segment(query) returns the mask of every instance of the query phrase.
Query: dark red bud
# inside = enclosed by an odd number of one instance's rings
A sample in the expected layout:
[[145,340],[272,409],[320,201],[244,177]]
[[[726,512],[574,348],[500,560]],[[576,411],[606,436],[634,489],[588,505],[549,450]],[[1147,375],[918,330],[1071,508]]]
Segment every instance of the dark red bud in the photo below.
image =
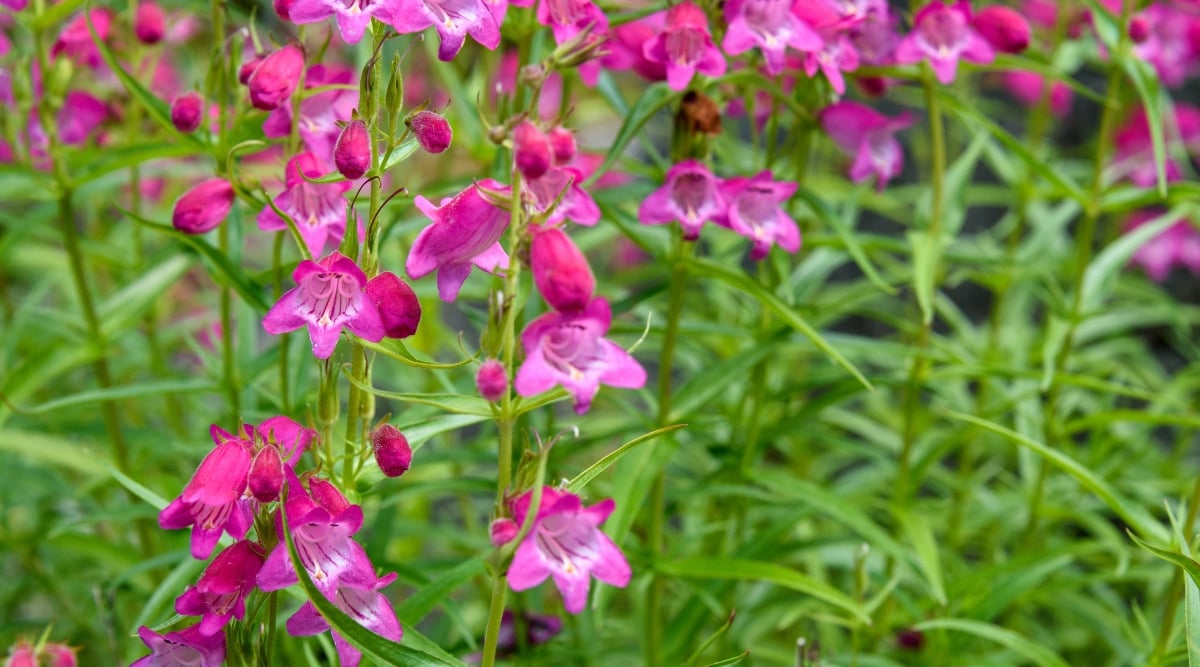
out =
[[334,150],[334,161],[339,173],[351,180],[359,178],[369,170],[372,164],[371,142],[367,128],[364,122],[360,120],[354,120],[345,126],[339,135]]
[[451,126],[443,116],[427,110],[423,110],[409,117],[407,122],[418,142],[426,152],[437,154],[444,151],[451,145],[453,133]]
[[165,33],[165,17],[162,8],[155,2],[151,0],[140,3],[136,12],[134,25],[135,37],[144,44],[155,44],[162,40]]
[[974,17],[974,26],[981,36],[998,51],[1013,54],[1020,53],[1028,47],[1030,40],[1030,27],[1028,22],[1021,14],[1010,8],[999,5],[992,5],[982,9]]
[[204,100],[196,91],[190,91],[175,98],[170,107],[171,122],[177,130],[184,133],[194,132],[200,126],[204,112]]
[[901,649],[913,651],[919,651],[924,647],[925,641],[924,635],[921,631],[913,629],[906,629],[896,633],[896,640],[898,645]]
[[479,394],[486,400],[493,402],[501,400],[508,389],[508,380],[506,371],[503,365],[496,359],[487,359],[479,369],[476,376],[476,384]]
[[267,503],[277,500],[284,483],[284,467],[279,451],[274,445],[268,445],[261,448],[254,458],[248,476],[248,486],[251,493],[260,503]]
[[534,226],[533,239],[530,248],[530,262],[535,284],[545,300],[555,309],[564,312],[581,312],[592,299],[596,283],[586,257],[561,229],[553,227],[547,228]]
[[223,179],[214,178],[203,182],[189,190],[177,200],[173,211],[172,222],[175,229],[188,234],[202,234],[214,229],[223,221],[230,211],[234,202],[235,195],[232,185]]
[[551,130],[548,136],[553,150],[555,164],[560,166],[570,163],[574,158],[577,152],[577,147],[574,135],[571,131],[560,126]]
[[250,101],[255,108],[263,110],[274,110],[288,100],[297,87],[305,65],[304,54],[297,46],[289,45],[279,49],[265,57],[249,78],[248,82]]
[[515,165],[525,179],[532,180],[539,178],[547,172],[552,165],[553,151],[549,138],[531,122],[523,121],[514,128],[512,136]]
[[404,474],[410,468],[412,456],[411,448],[406,438],[400,430],[389,424],[384,424],[374,430],[371,437],[376,461],[381,471],[388,477],[398,477]]
[[366,288],[367,296],[378,308],[385,331],[385,337],[400,339],[413,335],[417,330],[421,316],[421,308],[419,300],[411,288],[394,274],[390,272],[383,272],[370,280]]

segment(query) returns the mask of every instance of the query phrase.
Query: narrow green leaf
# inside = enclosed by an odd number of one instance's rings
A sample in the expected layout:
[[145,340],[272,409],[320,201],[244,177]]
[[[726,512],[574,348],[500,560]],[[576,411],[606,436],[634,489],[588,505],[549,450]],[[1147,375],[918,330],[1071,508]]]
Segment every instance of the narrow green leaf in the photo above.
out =
[[807,338],[835,363],[847,371],[869,390],[873,391],[874,387],[859,370],[831,345],[810,325],[793,310],[756,282],[741,272],[732,270],[718,263],[709,260],[694,258],[689,261],[689,269],[701,275],[719,280],[750,295],[772,310],[791,326]]
[[1181,567],[1191,580],[1195,583],[1200,584],[1200,563],[1188,556],[1180,552],[1154,546],[1138,537],[1131,532],[1127,531],[1131,539],[1141,547],[1158,557]]
[[731,627],[735,618],[735,612],[731,611],[726,621],[696,649],[690,657],[684,662],[684,667],[692,667],[699,664],[701,657],[706,650]]
[[50,412],[68,407],[105,402],[111,400],[190,393],[216,392],[219,388],[209,381],[201,379],[177,380],[154,381],[81,392],[32,406],[22,407],[21,412],[34,414]]
[[872,620],[859,603],[852,598],[831,586],[792,569],[771,562],[730,558],[714,558],[697,557],[655,563],[655,571],[675,576],[700,579],[764,581],[806,594],[846,611],[865,624],[870,625]]
[[124,488],[156,509],[160,511],[166,507],[169,503],[166,499],[111,466],[106,466],[109,472]]
[[750,655],[750,651],[748,650],[740,654],[729,658],[708,664],[706,667],[730,667],[741,663]]
[[474,361],[475,357],[467,358],[457,362],[449,363],[440,363],[423,361],[414,358],[402,341],[390,338],[385,338],[380,343],[375,343],[362,339],[357,340],[365,348],[377,352],[406,365],[428,369],[448,369],[461,367]]
[[682,384],[674,394],[672,401],[672,409],[668,422],[687,418],[695,412],[704,410],[713,398],[726,396],[731,382],[741,381],[750,377],[749,369],[755,364],[778,350],[783,341],[778,339],[756,345],[750,344],[748,348],[730,357],[708,367]]
[[567,489],[572,493],[579,494],[589,482],[619,460],[636,446],[649,441],[659,436],[685,427],[688,424],[676,424],[660,428],[645,434],[625,443],[600,459],[574,477],[567,485]]
[[183,277],[192,266],[193,258],[183,254],[175,254],[155,265],[147,268],[138,276],[104,301],[98,308],[98,314],[101,320],[101,334],[108,340],[135,325],[146,311],[162,298],[163,294]]
[[867,256],[851,226],[832,210],[826,202],[815,193],[801,186],[797,191],[797,196],[808,205],[822,222],[833,230],[845,247],[847,252],[867,278],[882,291],[888,294],[895,294],[896,290],[879,275],[875,267]]
[[1098,309],[1113,289],[1120,274],[1128,264],[1134,253],[1147,242],[1160,234],[1180,219],[1195,214],[1196,206],[1190,203],[1177,206],[1131,231],[1123,234],[1101,251],[1086,269],[1081,286],[1082,294],[1082,306],[1085,313]]
[[918,623],[914,628],[922,631],[939,629],[959,631],[999,644],[1019,654],[1041,667],[1070,667],[1070,665],[1050,649],[1015,632],[989,623],[957,618],[941,618]]
[[383,166],[384,171],[388,170],[412,156],[416,151],[419,145],[414,134],[401,143],[390,153],[386,155],[386,162]]
[[931,527],[925,518],[916,514],[901,510],[895,513],[914,549],[934,600],[941,606],[946,606],[947,602],[944,584],[944,577],[941,566],[937,543]]
[[642,128],[654,115],[678,97],[678,93],[670,89],[665,82],[658,82],[648,86],[624,118],[622,125],[602,163],[583,184],[585,188],[605,174],[621,156],[628,145]]
[[1167,191],[1166,169],[1167,155],[1164,133],[1163,120],[1168,109],[1164,109],[1162,89],[1159,78],[1150,63],[1125,51],[1116,60],[1132,82],[1144,108],[1150,131],[1155,165],[1157,190],[1160,196],[1165,196]]
[[493,413],[490,403],[480,397],[457,394],[430,394],[390,392],[375,388],[347,374],[348,381],[360,389],[371,393],[380,398],[386,398],[403,402],[431,406],[456,414],[492,417]]
[[105,146],[102,150],[71,154],[73,164],[72,171],[74,185],[80,185],[86,183],[118,170],[142,164],[155,159],[190,156],[196,153],[196,146],[183,142],[173,141],[114,148]]
[[941,235],[936,236],[927,231],[909,231],[907,235],[911,250],[913,269],[913,286],[924,323],[932,322],[934,311],[934,293],[936,289],[939,260],[945,247],[945,240]]

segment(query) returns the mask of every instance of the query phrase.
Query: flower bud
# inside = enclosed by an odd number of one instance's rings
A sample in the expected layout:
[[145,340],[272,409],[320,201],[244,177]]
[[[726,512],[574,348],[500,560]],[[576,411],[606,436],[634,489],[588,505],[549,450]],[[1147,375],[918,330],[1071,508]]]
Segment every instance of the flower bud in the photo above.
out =
[[42,656],[49,660],[45,667],[78,667],[78,661],[75,649],[63,644],[55,643],[47,643],[43,649]]
[[170,114],[172,123],[177,130],[183,133],[192,133],[200,126],[204,111],[204,102],[201,96],[195,91],[190,91],[176,97],[170,106]]
[[278,448],[274,445],[265,445],[254,457],[248,476],[248,486],[251,493],[260,503],[267,503],[277,500],[284,483],[284,466]]
[[152,0],[148,0],[139,4],[135,15],[134,28],[135,34],[138,40],[147,45],[155,44],[162,40],[165,33],[165,17],[162,8]]
[[1013,54],[1020,53],[1028,47],[1030,40],[1030,26],[1024,17],[1013,9],[998,4],[983,8],[974,17],[974,27],[986,41],[998,51]]
[[400,430],[389,424],[383,424],[374,430],[371,436],[375,459],[381,471],[388,477],[398,477],[404,474],[410,467],[412,455],[412,451],[406,438]]
[[1150,37],[1151,31],[1151,27],[1149,19],[1143,15],[1138,15],[1131,19],[1129,25],[1129,34],[1132,41],[1136,44],[1140,44],[1146,41]]
[[256,55],[242,64],[239,68],[238,73],[238,79],[239,83],[246,85],[256,69],[263,62],[263,57]]
[[232,185],[224,179],[214,178],[205,181],[192,188],[176,201],[171,222],[176,230],[193,235],[206,233],[216,228],[230,212],[234,202],[235,195]]
[[409,117],[406,122],[414,134],[418,142],[425,151],[436,154],[444,151],[450,146],[453,134],[451,126],[443,116],[428,110],[422,110]]
[[476,386],[480,395],[486,400],[493,402],[500,401],[508,389],[508,378],[504,367],[497,359],[487,359],[479,369],[476,376]]
[[514,128],[512,136],[515,165],[526,180],[535,180],[545,174],[552,165],[553,151],[549,138],[531,122],[523,121]]
[[561,229],[554,227],[534,227],[530,253],[530,263],[537,288],[549,305],[561,312],[581,312],[591,300],[595,289],[595,280],[586,257]]
[[490,526],[490,540],[493,546],[498,548],[512,541],[517,535],[520,529],[519,525],[513,520],[508,518],[501,518],[492,522]]
[[309,491],[313,500],[332,515],[336,516],[347,510],[351,505],[342,493],[330,482],[321,478],[314,477],[309,480]]
[[393,273],[383,272],[368,281],[366,288],[367,297],[378,307],[385,332],[385,337],[400,339],[413,335],[419,326],[421,311],[420,302],[411,288]]
[[255,108],[263,110],[272,110],[282,105],[292,94],[298,86],[300,77],[304,69],[305,61],[303,52],[297,46],[289,45],[279,49],[265,57],[249,78],[248,82],[250,101]]
[[293,0],[273,0],[273,7],[279,17],[283,20],[290,21],[290,10]]
[[370,169],[372,162],[371,143],[368,131],[364,122],[360,120],[354,120],[345,126],[339,135],[334,150],[334,162],[340,174],[351,180],[359,178]]
[[554,157],[554,164],[560,166],[570,163],[574,158],[577,152],[577,147],[574,135],[571,131],[559,126],[551,130],[548,136],[551,144]]

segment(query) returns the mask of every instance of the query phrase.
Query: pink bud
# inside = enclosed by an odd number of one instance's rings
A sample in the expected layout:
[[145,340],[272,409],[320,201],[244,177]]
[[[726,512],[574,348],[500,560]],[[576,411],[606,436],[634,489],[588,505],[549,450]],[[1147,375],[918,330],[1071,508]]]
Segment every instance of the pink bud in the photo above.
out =
[[213,230],[223,221],[230,211],[234,202],[235,195],[232,185],[224,179],[214,178],[198,184],[179,198],[175,203],[172,220],[173,228],[188,234],[202,234]]
[[194,132],[200,125],[204,110],[204,103],[202,98],[196,91],[190,91],[175,98],[170,107],[171,122],[177,130],[184,133]]
[[367,297],[378,307],[384,327],[386,337],[400,339],[413,335],[416,331],[420,322],[421,310],[420,302],[411,288],[394,274],[390,272],[383,272],[368,281],[366,288]]
[[974,18],[974,27],[986,41],[999,51],[1012,54],[1020,53],[1028,47],[1030,40],[1030,26],[1024,17],[1013,9],[999,5],[992,5],[982,9]]
[[517,168],[525,179],[532,180],[539,178],[547,172],[552,164],[553,151],[549,138],[531,122],[523,121],[514,128],[512,137],[513,141],[514,160]]
[[554,156],[554,164],[561,166],[570,163],[574,158],[577,152],[577,147],[574,135],[571,131],[559,126],[551,130],[548,136],[551,144]]
[[304,69],[305,61],[303,52],[297,46],[289,45],[279,49],[265,57],[249,78],[248,83],[250,99],[254,107],[263,110],[272,110],[279,107],[292,95],[299,83],[300,77]]
[[134,29],[137,39],[145,44],[155,44],[162,40],[165,33],[165,17],[162,8],[152,0],[147,0],[139,5],[135,16]]
[[46,667],[77,667],[78,663],[76,655],[76,649],[70,647],[63,644],[55,643],[47,643],[43,649],[42,655],[49,660]]
[[487,359],[479,369],[476,376],[476,384],[479,394],[486,400],[493,402],[500,401],[508,389],[508,380],[506,371],[503,365],[496,359]]
[[1139,15],[1132,18],[1129,25],[1129,33],[1131,40],[1135,43],[1140,44],[1146,41],[1149,37],[1151,33],[1151,26],[1149,20],[1143,15]]
[[278,448],[273,445],[266,445],[256,454],[251,465],[248,478],[248,485],[252,495],[261,503],[268,503],[278,499],[284,482],[284,466]]
[[595,280],[586,257],[560,228],[534,226],[532,230],[533,238],[530,249],[530,262],[537,289],[551,306],[561,312],[581,312],[591,300],[595,289]]
[[285,21],[290,21],[290,7],[292,4],[293,0],[273,0],[273,6],[278,16]]
[[498,548],[512,541],[517,535],[520,529],[519,525],[511,519],[505,518],[501,518],[492,522],[490,529],[490,540],[493,545]]
[[412,456],[412,451],[406,438],[400,430],[389,424],[383,424],[374,430],[371,436],[376,462],[383,473],[388,477],[398,477],[404,474],[410,467]]
[[256,69],[262,62],[264,57],[256,55],[242,64],[239,68],[238,73],[238,79],[239,83],[246,85]]
[[310,494],[313,500],[332,515],[336,516],[347,510],[351,505],[340,491],[331,483],[324,479],[314,477],[308,480]]
[[10,649],[10,653],[5,663],[5,667],[39,667],[36,653],[34,648],[26,639],[18,639],[16,644]]
[[340,174],[348,179],[358,179],[369,170],[372,164],[371,142],[365,123],[360,120],[353,120],[344,127],[338,137],[334,150],[334,161]]
[[418,142],[425,151],[436,154],[444,151],[450,146],[453,134],[451,126],[443,116],[427,110],[423,110],[409,117],[407,122]]

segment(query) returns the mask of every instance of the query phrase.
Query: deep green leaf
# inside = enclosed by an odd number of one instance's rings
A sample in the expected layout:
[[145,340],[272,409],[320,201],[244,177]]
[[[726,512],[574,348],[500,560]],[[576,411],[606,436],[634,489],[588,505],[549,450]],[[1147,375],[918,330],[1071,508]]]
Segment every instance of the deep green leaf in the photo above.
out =
[[572,493],[579,494],[590,481],[615,463],[637,446],[665,434],[685,427],[688,424],[675,424],[654,430],[623,444],[615,450],[606,455],[578,474],[567,485],[567,489]]
[[1015,632],[992,624],[966,619],[942,618],[925,621],[917,624],[914,629],[926,631],[939,629],[959,631],[997,643],[1017,653],[1041,667],[1070,667],[1070,665],[1050,649]]

